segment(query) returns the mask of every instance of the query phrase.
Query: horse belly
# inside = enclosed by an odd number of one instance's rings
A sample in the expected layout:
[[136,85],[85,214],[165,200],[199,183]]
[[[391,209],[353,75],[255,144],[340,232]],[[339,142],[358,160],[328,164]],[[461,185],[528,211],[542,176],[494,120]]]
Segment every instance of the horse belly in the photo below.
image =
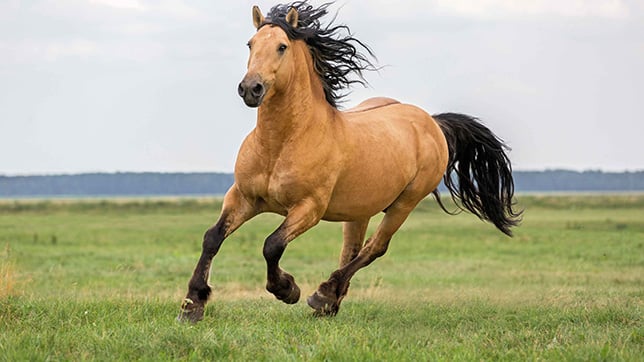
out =
[[377,190],[366,186],[361,190],[357,188],[348,188],[334,191],[326,212],[323,217],[324,220],[331,221],[348,221],[365,219],[385,210],[388,206],[392,204],[405,187],[394,187]]
[[397,197],[401,194],[413,179],[416,172],[416,167],[414,153],[406,147],[401,147],[394,158],[390,152],[380,152],[376,153],[362,152],[351,161],[344,174],[340,175],[334,189],[325,218],[329,220],[354,220],[372,216],[384,210],[395,201]]

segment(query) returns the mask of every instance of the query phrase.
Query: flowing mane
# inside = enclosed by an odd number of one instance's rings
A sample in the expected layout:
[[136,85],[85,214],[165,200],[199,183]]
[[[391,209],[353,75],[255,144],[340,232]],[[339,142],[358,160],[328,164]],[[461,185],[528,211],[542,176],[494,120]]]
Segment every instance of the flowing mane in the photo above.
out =
[[[326,99],[330,105],[337,108],[338,105],[347,94],[340,91],[355,83],[365,86],[367,83],[363,75],[363,71],[377,69],[370,60],[369,56],[375,59],[375,55],[369,47],[359,40],[353,37],[349,28],[345,25],[333,25],[334,17],[327,25],[321,24],[320,19],[328,13],[327,8],[333,3],[326,3],[316,8],[304,1],[299,1],[288,4],[280,4],[271,8],[262,26],[268,24],[278,26],[285,31],[288,37],[293,40],[303,40],[307,44],[313,59],[314,68],[323,84]],[[286,20],[286,16],[291,8],[295,8],[299,15],[297,28],[292,27]]]

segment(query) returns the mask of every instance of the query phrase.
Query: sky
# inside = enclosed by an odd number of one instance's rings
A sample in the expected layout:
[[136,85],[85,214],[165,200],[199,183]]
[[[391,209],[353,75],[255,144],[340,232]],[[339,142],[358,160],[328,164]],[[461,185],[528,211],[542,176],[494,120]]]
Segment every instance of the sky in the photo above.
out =
[[[91,172],[232,172],[240,142],[255,126],[256,110],[247,108],[237,94],[237,85],[244,75],[248,52],[246,43],[253,34],[251,7],[256,4],[266,13],[276,2],[241,0],[220,1],[202,0],[0,0],[0,175],[65,174]],[[398,0],[340,0],[330,8],[338,13],[337,21],[350,27],[354,35],[372,48],[382,69],[366,75],[370,87],[354,88],[343,107],[353,106],[369,96],[386,96],[420,106],[430,113],[457,112],[477,116],[513,149],[509,154],[515,170],[569,169],[573,170],[644,171],[644,3],[640,0]]]

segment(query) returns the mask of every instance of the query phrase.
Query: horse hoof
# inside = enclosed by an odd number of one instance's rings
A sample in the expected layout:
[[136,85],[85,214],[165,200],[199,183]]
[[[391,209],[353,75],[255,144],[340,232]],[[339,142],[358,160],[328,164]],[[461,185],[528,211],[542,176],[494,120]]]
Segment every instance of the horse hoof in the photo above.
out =
[[283,301],[288,304],[294,304],[298,302],[299,301],[301,292],[299,287],[294,283],[293,282],[291,290],[289,294]]
[[337,303],[337,299],[327,297],[323,295],[317,291],[307,298],[307,304],[315,310],[315,316],[333,316],[337,314],[339,309],[339,305]]
[[275,295],[277,299],[287,304],[294,304],[298,302],[300,298],[300,294],[301,292],[299,287],[294,283],[292,283],[290,289],[288,290],[288,294],[284,295],[284,293],[276,293]]
[[286,274],[280,286],[267,282],[266,289],[273,294],[274,294],[277,299],[287,304],[294,304],[298,302],[300,298],[300,289],[296,283],[291,275]]
[[190,298],[186,298],[182,303],[180,312],[177,318],[177,322],[185,322],[196,323],[202,320],[204,315],[204,305],[193,302]]

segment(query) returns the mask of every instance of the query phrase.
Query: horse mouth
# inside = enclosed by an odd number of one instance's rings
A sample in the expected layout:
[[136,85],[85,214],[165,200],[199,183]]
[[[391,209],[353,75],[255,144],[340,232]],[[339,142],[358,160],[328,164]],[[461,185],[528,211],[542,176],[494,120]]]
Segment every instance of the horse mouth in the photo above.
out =
[[244,102],[248,107],[252,108],[256,108],[260,106],[263,100],[264,96],[265,95],[263,95],[259,97],[247,96],[243,97]]

